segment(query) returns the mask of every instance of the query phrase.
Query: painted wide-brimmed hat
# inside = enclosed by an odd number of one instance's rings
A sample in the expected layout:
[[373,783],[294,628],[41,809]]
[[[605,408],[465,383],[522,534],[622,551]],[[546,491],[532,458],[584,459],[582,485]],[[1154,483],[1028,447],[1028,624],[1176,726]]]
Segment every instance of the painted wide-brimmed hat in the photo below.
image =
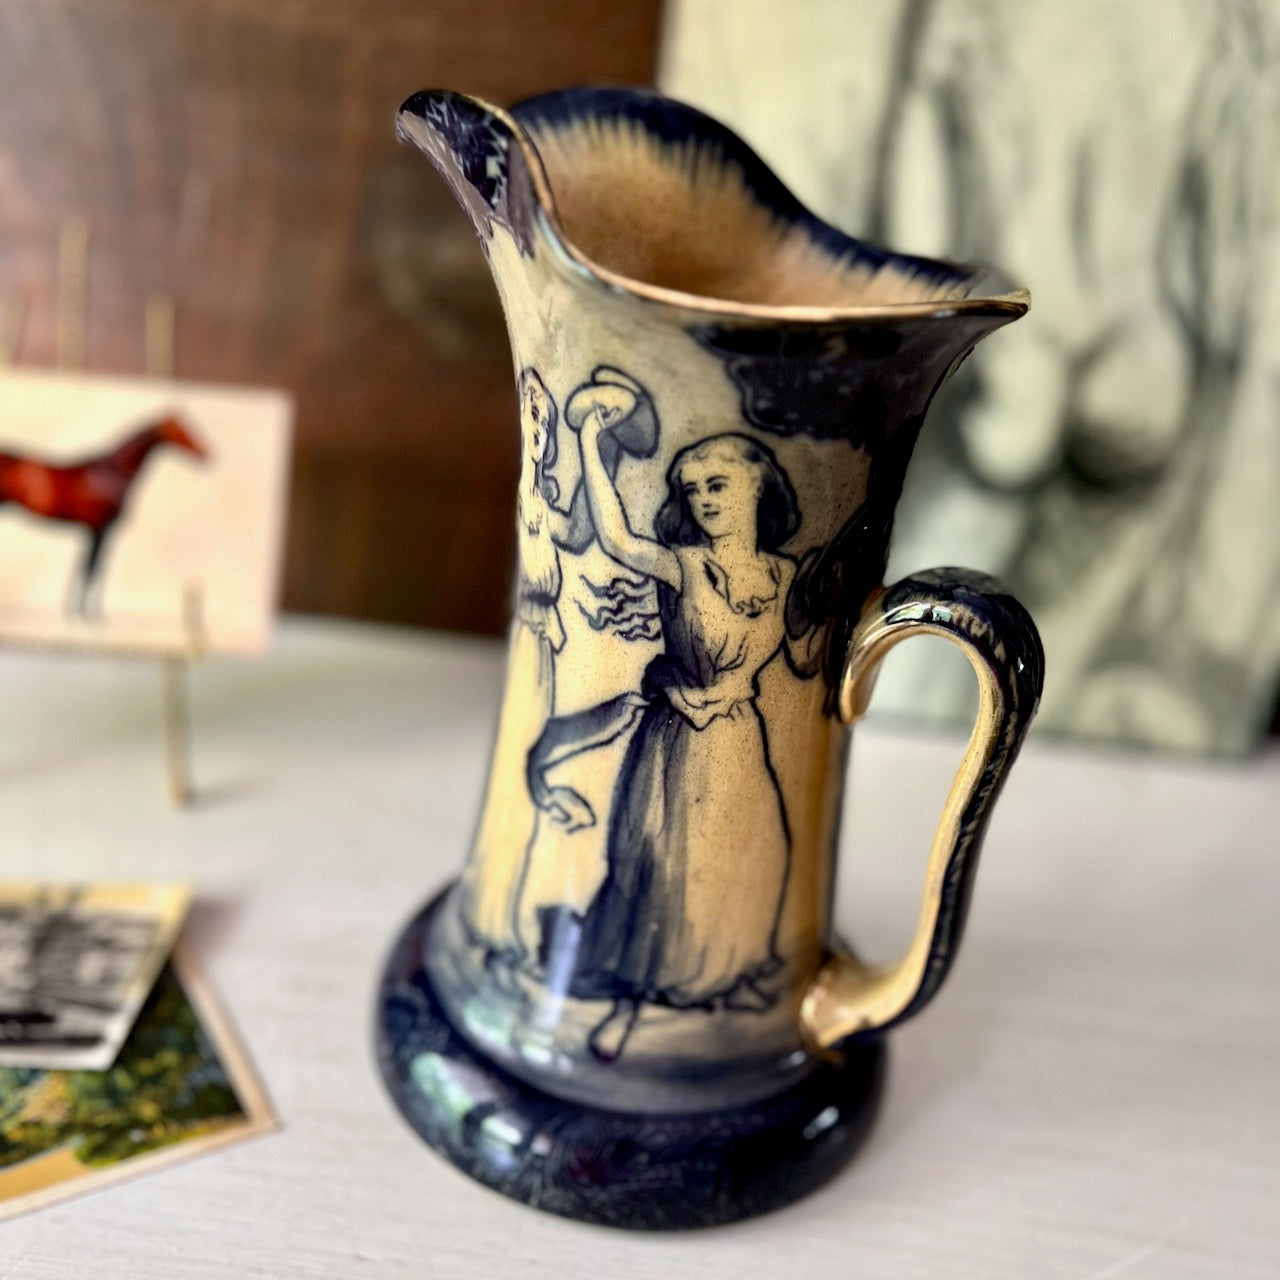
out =
[[[579,386],[571,395],[565,409],[565,421],[574,430],[580,430],[587,417],[598,408],[613,408],[619,415],[604,439],[612,438],[623,453],[638,457],[650,457],[656,449],[658,434],[658,418],[651,396],[639,382],[624,372],[612,366],[602,365],[594,369],[589,381]],[[605,442],[602,438],[602,457]]]

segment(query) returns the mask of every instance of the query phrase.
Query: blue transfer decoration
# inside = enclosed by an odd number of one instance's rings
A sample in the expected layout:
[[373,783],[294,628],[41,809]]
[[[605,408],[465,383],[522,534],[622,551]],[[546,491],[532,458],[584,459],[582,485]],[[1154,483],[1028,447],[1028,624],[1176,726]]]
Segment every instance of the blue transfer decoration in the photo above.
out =
[[791,1088],[756,1104],[690,1114],[631,1113],[600,1109],[558,1099],[518,1079],[473,1048],[454,1030],[421,963],[428,931],[447,894],[442,894],[405,927],[388,961],[377,997],[375,1036],[379,1068],[394,1101],[417,1133],[463,1172],[501,1194],[564,1217],[626,1229],[667,1230],[718,1225],[791,1204],[827,1181],[851,1159],[870,1131],[883,1089],[887,1049],[878,1038],[855,1045],[838,1062],[822,1063]]

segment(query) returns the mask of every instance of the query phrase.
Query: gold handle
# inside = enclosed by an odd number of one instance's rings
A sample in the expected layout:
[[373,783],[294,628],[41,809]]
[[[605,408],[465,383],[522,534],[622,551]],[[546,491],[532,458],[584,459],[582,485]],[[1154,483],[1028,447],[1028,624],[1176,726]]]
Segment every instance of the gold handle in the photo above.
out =
[[914,576],[874,595],[867,603],[852,636],[839,689],[838,708],[841,719],[850,724],[866,711],[878,666],[892,647],[911,636],[936,635],[954,642],[965,652],[978,678],[981,701],[976,723],[943,811],[928,862],[922,903],[913,939],[905,955],[891,968],[868,965],[845,953],[832,954],[817,974],[802,1002],[800,1024],[812,1049],[830,1057],[847,1038],[881,1031],[917,1013],[941,987],[960,942],[979,851],[991,809],[1024,738],[1037,705],[1043,682],[1043,649],[1029,614],[994,579],[960,569],[942,569]]

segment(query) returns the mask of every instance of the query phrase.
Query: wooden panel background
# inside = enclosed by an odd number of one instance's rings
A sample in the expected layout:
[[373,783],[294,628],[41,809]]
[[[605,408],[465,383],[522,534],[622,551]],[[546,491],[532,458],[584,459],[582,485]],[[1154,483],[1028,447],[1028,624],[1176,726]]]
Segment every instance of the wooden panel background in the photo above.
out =
[[394,108],[415,89],[444,85],[505,102],[575,82],[649,83],[653,76],[660,0],[612,4],[605,0],[0,0],[0,300],[23,291],[29,304],[17,360],[31,366],[56,362],[57,237],[67,217],[85,217],[91,226],[86,367],[103,372],[138,373],[144,364],[143,308],[148,295],[165,292],[177,300],[176,370],[183,378],[286,386],[297,398],[298,420],[285,575],[285,607],[465,629],[497,630],[504,621],[513,546],[514,392],[501,317],[479,247],[428,163],[393,139]]

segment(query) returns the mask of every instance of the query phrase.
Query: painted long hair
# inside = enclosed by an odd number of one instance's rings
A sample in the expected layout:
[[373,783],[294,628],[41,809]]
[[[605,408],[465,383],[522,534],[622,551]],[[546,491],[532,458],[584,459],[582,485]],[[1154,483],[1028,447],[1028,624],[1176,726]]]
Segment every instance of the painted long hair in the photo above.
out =
[[[789,478],[768,446],[742,433],[724,433],[687,446],[674,457],[666,475],[668,493],[654,520],[654,537],[666,547],[709,545],[709,539],[692,514],[680,479],[685,462],[706,456],[718,447],[728,447],[742,465],[754,467],[762,477],[757,509],[757,549],[775,555],[798,530],[801,518],[797,499]],[[661,617],[670,615],[676,606],[674,590],[670,586],[618,576],[605,585],[582,579],[600,603],[593,609],[577,606],[593,630],[612,632],[629,641],[653,641],[661,639]]]
[[762,483],[757,510],[757,544],[760,551],[776,554],[797,531],[801,519],[795,491],[787,475],[768,446],[744,433],[723,433],[700,441],[681,450],[673,459],[666,476],[668,493],[654,520],[654,537],[666,547],[709,545],[709,539],[694,517],[681,483],[681,474],[685,463],[695,459],[701,460],[721,448],[732,451],[740,463],[755,468],[761,476]]

